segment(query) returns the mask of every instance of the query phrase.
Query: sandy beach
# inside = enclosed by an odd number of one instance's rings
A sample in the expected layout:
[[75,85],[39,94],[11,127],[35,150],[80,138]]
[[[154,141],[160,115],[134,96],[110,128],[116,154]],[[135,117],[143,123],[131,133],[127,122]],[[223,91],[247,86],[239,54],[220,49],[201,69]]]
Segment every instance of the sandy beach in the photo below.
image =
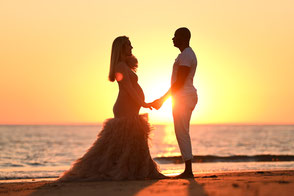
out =
[[244,195],[248,196],[253,195],[277,195],[281,196],[286,195],[292,195],[294,188],[294,170],[288,170],[286,171],[262,171],[240,172],[222,173],[196,174],[194,179],[173,179],[155,180],[133,181],[111,181],[68,183],[54,183],[54,181],[41,181],[21,182],[10,182],[8,181],[0,184],[0,195],[9,195],[26,196],[30,195],[34,196],[41,195],[109,195],[116,195],[125,196],[129,195],[144,196],[150,195],[171,196],[175,195],[180,196],[196,196],[207,195],[211,196],[218,195]]

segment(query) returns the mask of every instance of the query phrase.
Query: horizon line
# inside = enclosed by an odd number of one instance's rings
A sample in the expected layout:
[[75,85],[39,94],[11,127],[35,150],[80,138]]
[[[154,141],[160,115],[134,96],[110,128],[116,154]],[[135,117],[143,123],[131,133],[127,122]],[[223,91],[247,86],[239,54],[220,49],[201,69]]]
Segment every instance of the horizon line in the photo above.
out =
[[[99,126],[104,124],[104,122],[98,122],[96,123],[4,123],[0,123],[0,126]],[[216,125],[214,126],[221,125],[253,125],[251,126],[258,125],[290,125],[288,126],[294,125],[294,123],[268,123],[270,122],[264,123],[253,122],[247,123],[243,123],[243,122],[241,123],[192,123],[189,125]],[[152,125],[173,125],[173,122],[169,122],[171,123],[150,123],[152,127]]]

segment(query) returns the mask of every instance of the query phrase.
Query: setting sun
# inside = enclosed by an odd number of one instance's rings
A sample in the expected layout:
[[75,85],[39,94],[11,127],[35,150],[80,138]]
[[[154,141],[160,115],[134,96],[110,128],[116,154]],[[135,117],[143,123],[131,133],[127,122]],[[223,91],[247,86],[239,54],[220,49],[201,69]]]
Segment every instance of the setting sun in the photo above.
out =
[[[138,3],[132,0],[127,2],[113,1],[108,2],[90,1],[86,3],[82,1],[39,1],[35,0],[27,2],[6,1],[1,3],[0,10],[1,19],[0,74],[1,103],[0,124],[73,124],[102,123],[105,119],[113,117],[112,108],[117,96],[118,90],[117,84],[107,81],[109,66],[111,45],[115,37],[125,35],[129,37],[133,47],[133,54],[138,58],[139,66],[137,72],[139,83],[144,91],[146,102],[151,102],[164,94],[169,88],[173,63],[180,51],[173,46],[172,39],[174,32],[178,27],[186,26],[192,31],[191,46],[197,55],[198,65],[194,81],[199,100],[191,120],[192,123],[294,123],[292,115],[294,94],[293,87],[293,60],[292,53],[294,44],[292,23],[294,19],[292,2],[264,1],[235,2],[231,1],[205,1],[201,2],[189,1],[190,6],[168,1],[157,2],[153,1]],[[150,123],[172,123],[171,103],[169,99],[159,111],[142,109],[141,113],[149,113]]]

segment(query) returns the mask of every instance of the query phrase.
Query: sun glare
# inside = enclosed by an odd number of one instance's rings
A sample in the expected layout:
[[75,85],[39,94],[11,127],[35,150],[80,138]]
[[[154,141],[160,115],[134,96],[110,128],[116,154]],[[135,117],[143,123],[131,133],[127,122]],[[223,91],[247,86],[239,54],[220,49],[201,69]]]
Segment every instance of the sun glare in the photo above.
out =
[[172,111],[172,100],[170,97],[169,100],[168,98],[159,110],[156,110],[154,109],[148,113],[151,115],[149,115],[151,123],[162,124],[166,124],[171,123],[173,122]]

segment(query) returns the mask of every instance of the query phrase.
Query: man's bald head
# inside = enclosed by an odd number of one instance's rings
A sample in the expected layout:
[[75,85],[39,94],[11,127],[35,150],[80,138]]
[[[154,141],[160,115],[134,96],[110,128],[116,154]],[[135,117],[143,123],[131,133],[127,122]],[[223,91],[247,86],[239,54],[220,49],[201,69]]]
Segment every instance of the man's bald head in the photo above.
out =
[[181,51],[187,47],[189,47],[189,43],[191,36],[190,30],[188,28],[184,27],[177,29],[175,32],[173,39],[172,38],[175,47],[179,48]]
[[180,27],[182,28],[177,29],[175,33],[176,34],[184,41],[189,42],[191,37],[191,34],[189,29],[185,27]]

